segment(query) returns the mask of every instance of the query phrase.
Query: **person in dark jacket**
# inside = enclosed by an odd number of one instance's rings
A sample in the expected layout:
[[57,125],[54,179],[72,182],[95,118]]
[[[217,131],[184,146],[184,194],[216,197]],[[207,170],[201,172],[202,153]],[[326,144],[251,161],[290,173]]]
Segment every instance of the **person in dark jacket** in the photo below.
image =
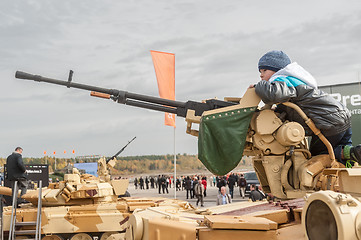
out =
[[161,175],[158,175],[157,183],[158,185],[158,193],[161,194],[162,184],[162,182]]
[[186,196],[187,200],[189,197],[192,198],[191,189],[192,189],[191,184],[191,180],[189,176],[187,176],[185,182]]
[[246,188],[247,184],[247,182],[244,176],[244,174],[241,174],[241,175],[238,181],[239,191],[240,189],[240,194],[244,200]]
[[258,191],[257,190],[255,185],[253,183],[250,187],[251,193],[250,191],[250,195],[249,197],[253,202],[262,200],[263,199],[261,193]]
[[[22,155],[23,149],[20,147],[16,147],[15,151],[10,155],[7,158],[6,164],[7,174],[7,178],[11,184],[12,188],[17,180],[17,185],[21,191],[20,196],[24,195],[26,193],[27,189],[27,181],[26,170],[23,162]],[[20,199],[18,199],[18,203],[21,203]]]
[[295,62],[291,63],[290,59],[283,51],[270,51],[260,58],[258,65],[261,81],[256,84],[249,86],[255,88],[256,94],[261,98],[264,103],[269,105],[278,104],[276,111],[281,112],[286,112],[288,120],[300,123],[305,129],[307,135],[312,136],[310,147],[310,151],[312,155],[327,154],[328,152],[326,147],[320,139],[314,134],[310,130],[303,120],[296,111],[279,103],[287,102],[291,102],[299,106],[321,131],[331,144],[334,149],[335,156],[338,161],[345,164],[349,159],[361,163],[361,145],[352,147],[351,115],[349,110],[343,104],[339,102],[330,95],[318,89],[316,81],[312,75]]
[[263,189],[261,185],[260,186],[256,186],[256,191],[258,191],[261,195],[262,200],[265,199],[269,198],[268,197],[268,194],[264,192],[263,193]]
[[145,179],[146,190],[147,189],[148,191],[149,187],[149,180],[147,176]]
[[236,179],[233,173],[231,173],[229,177],[227,182],[229,190],[229,192],[231,196],[232,200],[233,199],[233,195],[235,183],[236,183]]
[[136,178],[135,177],[134,182],[135,189],[137,189],[138,183],[138,179]]
[[143,180],[142,175],[139,180],[139,184],[141,191],[143,189],[144,191],[144,178]]
[[153,177],[150,177],[150,181],[151,185],[150,187],[153,189],[154,189],[154,185],[155,181]]
[[176,181],[176,191],[181,191],[181,182],[180,178],[177,178]]
[[167,195],[169,193],[168,189],[167,180],[165,176],[163,175],[162,174],[161,181],[163,195],[164,194],[166,190]]
[[181,186],[182,191],[185,190],[185,187],[186,183],[185,185],[186,181],[186,177],[183,177],[182,175],[182,188]]
[[221,177],[217,178],[219,179],[217,183],[217,186],[219,190],[219,194],[221,192],[221,188],[226,186],[227,184],[226,177],[224,176],[225,177]]

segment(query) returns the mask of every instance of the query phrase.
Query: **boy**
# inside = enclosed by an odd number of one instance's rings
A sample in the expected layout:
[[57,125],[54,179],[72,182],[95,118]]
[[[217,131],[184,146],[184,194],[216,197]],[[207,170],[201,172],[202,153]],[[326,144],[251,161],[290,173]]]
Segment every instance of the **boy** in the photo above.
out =
[[[249,87],[254,87],[256,92],[265,104],[275,104],[289,101],[299,106],[321,131],[331,144],[334,149],[336,159],[345,165],[347,160],[357,161],[361,165],[361,145],[352,147],[351,115],[348,109],[331,96],[317,88],[317,83],[310,73],[309,73],[295,62],[291,63],[290,59],[283,51],[270,51],[260,58],[258,65],[261,81]],[[312,135],[310,146],[311,155],[327,154],[327,148],[319,138],[313,134],[300,116],[292,109],[281,104],[277,106],[276,111],[287,112],[287,120],[299,122],[305,129],[307,135]]]

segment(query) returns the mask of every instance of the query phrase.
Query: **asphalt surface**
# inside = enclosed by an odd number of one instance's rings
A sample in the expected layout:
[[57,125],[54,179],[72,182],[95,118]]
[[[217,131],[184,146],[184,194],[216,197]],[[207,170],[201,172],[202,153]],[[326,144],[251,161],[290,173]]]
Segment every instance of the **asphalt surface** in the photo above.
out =
[[[128,188],[128,191],[132,197],[163,197],[170,198],[174,199],[174,188],[168,188],[169,192],[167,195],[167,193],[163,194],[163,193],[159,194],[157,189],[151,189],[140,190],[138,185],[138,189],[135,189],[134,185],[130,184]],[[208,185],[206,190],[207,196],[203,198],[205,208],[207,207],[216,206],[216,199],[218,192],[218,188],[211,186]],[[184,200],[187,201],[196,207],[196,204],[197,198],[189,199],[186,198],[186,190],[182,190],[184,191],[176,191],[176,199]],[[234,195],[232,201],[233,202],[249,201],[248,200],[248,196],[246,196],[243,200],[241,196],[240,197],[239,188],[235,186],[234,191]],[[229,193],[229,190],[227,186],[227,193]],[[199,206],[197,207],[200,207],[200,203]]]

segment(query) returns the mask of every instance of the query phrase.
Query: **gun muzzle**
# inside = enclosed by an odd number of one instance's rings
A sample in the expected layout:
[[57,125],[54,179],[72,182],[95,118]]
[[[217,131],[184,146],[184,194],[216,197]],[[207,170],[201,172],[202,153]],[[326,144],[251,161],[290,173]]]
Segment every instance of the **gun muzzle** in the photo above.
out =
[[20,71],[16,71],[15,76],[15,78],[29,80],[39,81],[37,80],[40,78],[42,77],[38,75],[35,75],[27,73]]

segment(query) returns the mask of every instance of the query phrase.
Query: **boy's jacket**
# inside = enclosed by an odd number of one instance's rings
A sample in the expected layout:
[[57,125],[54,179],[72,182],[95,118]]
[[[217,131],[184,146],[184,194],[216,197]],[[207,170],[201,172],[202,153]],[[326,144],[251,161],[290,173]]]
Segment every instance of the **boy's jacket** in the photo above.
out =
[[[264,103],[269,104],[276,104],[289,101],[297,105],[310,117],[325,136],[332,136],[347,130],[351,125],[351,115],[348,109],[341,103],[336,100],[331,96],[317,88],[317,83],[310,73],[309,73],[295,62],[288,65],[274,74],[268,82],[263,80],[257,83],[255,87],[256,92],[261,98]],[[288,120],[298,122],[304,126],[307,135],[311,135],[312,133],[297,112],[283,105],[278,105],[277,111],[286,111]]]

